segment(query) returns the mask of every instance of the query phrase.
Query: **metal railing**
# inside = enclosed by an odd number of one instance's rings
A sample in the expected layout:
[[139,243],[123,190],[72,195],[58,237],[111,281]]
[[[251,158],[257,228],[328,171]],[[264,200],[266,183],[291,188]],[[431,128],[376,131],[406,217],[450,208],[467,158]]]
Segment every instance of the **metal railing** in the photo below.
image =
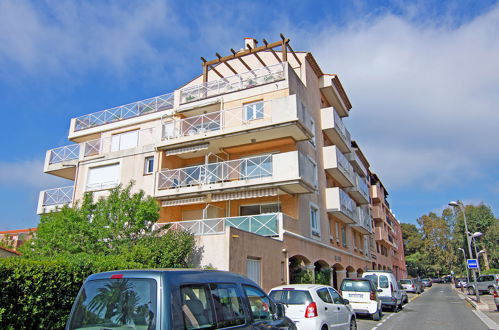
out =
[[80,148],[79,144],[72,144],[74,145],[69,145],[52,149],[50,150],[49,163],[50,164],[58,163],[71,160],[77,159],[79,158],[79,154]]
[[355,177],[357,186],[360,192],[363,194],[367,201],[371,200],[370,199],[369,193],[369,189],[367,184],[365,180],[356,173],[355,172]]
[[72,202],[73,196],[74,186],[65,186],[67,187],[62,187],[43,191],[43,199],[42,204],[43,206],[58,205],[66,204]]
[[158,189],[165,189],[215,183],[219,182],[241,180],[269,177],[273,176],[272,161],[273,163],[272,154],[240,159],[194,166],[176,169],[169,169],[158,172]]
[[78,131],[118,121],[156,112],[173,108],[174,104],[174,97],[173,93],[169,93],[121,106],[93,113],[75,118],[75,126],[74,130]]
[[268,214],[264,214],[248,216],[230,217],[209,219],[181,221],[175,222],[161,223],[157,224],[158,227],[169,226],[167,230],[182,230],[187,231],[195,235],[207,235],[220,234],[224,233],[229,226],[253,233],[263,236],[279,236],[279,224],[282,218],[282,213],[270,213]]
[[358,217],[359,225],[360,225],[366,229],[371,232],[372,230],[372,225],[370,212],[368,207],[359,207],[357,208],[358,212]]
[[347,145],[350,147],[351,143],[351,137],[349,132],[346,128],[341,118],[337,113],[335,109],[333,107],[334,119],[334,124],[337,128],[339,133]]
[[300,177],[309,183],[315,188],[318,188],[317,166],[310,158],[303,154],[299,153],[298,152],[299,169],[299,173]]
[[241,107],[223,110],[172,121],[164,122],[162,136],[165,139],[172,139],[187,136],[195,135],[213,131],[217,131],[232,127],[237,127],[257,122],[271,122],[271,112],[270,101],[251,104]]
[[180,91],[180,104],[192,102],[206,98],[250,88],[270,83],[284,79],[284,72],[285,62],[273,65],[264,67],[239,74],[216,80],[189,87],[182,88]]
[[342,212],[347,213],[350,217],[351,219],[355,220],[357,219],[356,206],[355,202],[354,202],[346,192],[341,189],[339,189],[340,204],[341,210]]
[[354,182],[353,175],[354,171],[352,166],[344,154],[337,148],[336,147],[336,152],[338,167],[343,174],[353,183]]

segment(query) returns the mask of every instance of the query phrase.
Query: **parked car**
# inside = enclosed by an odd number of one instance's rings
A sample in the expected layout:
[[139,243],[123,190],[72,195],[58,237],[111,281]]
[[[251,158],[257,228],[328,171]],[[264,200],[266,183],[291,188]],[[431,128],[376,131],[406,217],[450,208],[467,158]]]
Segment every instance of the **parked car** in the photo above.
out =
[[295,322],[297,329],[301,329],[305,330],[314,329],[322,330],[327,329],[357,329],[355,313],[349,304],[349,300],[343,299],[339,293],[333,288],[329,286],[314,284],[292,284],[273,288],[269,293],[270,298],[278,303],[284,304],[286,311],[286,316]]
[[[477,283],[479,295],[481,293],[486,293],[493,294],[494,291],[496,286],[499,285],[499,274],[494,274],[492,275],[482,275],[477,278]],[[473,295],[475,294],[475,286],[474,281],[469,281],[471,282],[467,284],[467,288],[468,294]]]
[[406,292],[403,288],[402,283],[401,285],[400,280],[398,283],[399,287],[402,292],[402,302],[403,304],[407,304],[409,301],[408,296]]
[[423,286],[426,287],[432,287],[432,283],[431,279],[427,278],[421,280]]
[[382,316],[382,306],[380,298],[378,296],[378,290],[373,282],[366,278],[346,278],[341,282],[340,290],[342,297],[347,298],[356,314],[360,314],[369,315],[376,321],[380,320]]
[[422,283],[416,279],[403,279],[399,281],[402,285],[402,288],[407,292],[417,293],[418,294],[422,293]]
[[455,282],[455,288],[467,287],[467,278],[456,278],[454,282]]
[[395,312],[402,308],[402,292],[395,277],[391,271],[386,271],[375,270],[369,271],[363,273],[362,277],[370,279],[376,285],[377,289],[381,289],[381,292],[378,292],[383,307],[388,308]]
[[443,283],[443,280],[440,278],[432,278],[433,283]]
[[296,329],[294,323],[285,316],[284,306],[273,302],[256,283],[241,275],[222,271],[194,270],[125,270],[93,274],[86,279],[73,305],[67,324],[65,329],[122,329],[129,328],[149,330],[215,328],[237,327],[241,329]]

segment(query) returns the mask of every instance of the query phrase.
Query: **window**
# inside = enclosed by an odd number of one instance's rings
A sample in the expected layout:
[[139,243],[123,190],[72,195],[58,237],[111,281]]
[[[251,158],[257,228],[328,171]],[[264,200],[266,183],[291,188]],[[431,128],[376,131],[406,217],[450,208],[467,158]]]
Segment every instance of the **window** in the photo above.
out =
[[309,292],[301,290],[272,290],[269,295],[275,302],[282,303],[289,305],[309,305],[313,301],[311,296]]
[[259,101],[259,102],[250,103],[244,105],[244,120],[247,121],[258,119],[262,119],[264,116],[264,105],[263,101]]
[[318,290],[317,289],[317,294],[321,300],[327,303],[333,303],[333,301],[331,297],[330,293],[329,293],[327,288],[322,288]]
[[389,281],[387,277],[383,275],[380,275],[379,278],[379,287],[382,288],[388,288],[389,286]]
[[312,235],[316,236],[320,236],[320,223],[319,219],[318,208],[315,206],[311,205],[310,208],[310,215],[311,229]]
[[347,246],[347,240],[346,227],[344,226],[342,226],[341,229],[342,243],[342,245],[345,249]]
[[111,150],[112,152],[136,147],[138,144],[138,130],[137,130],[132,131],[118,134],[112,135],[111,146]]
[[335,236],[337,240],[338,242],[339,240],[339,226],[338,222],[335,222]]
[[312,145],[313,146],[315,147],[316,145],[315,127],[315,122],[311,117],[310,119],[310,127],[312,132],[312,136],[309,141]]
[[185,329],[197,329],[202,328],[215,327],[216,325],[213,319],[213,312],[209,297],[209,288],[205,285],[186,285],[181,287],[182,311],[185,327]]
[[343,298],[341,297],[337,291],[331,288],[328,288],[328,289],[330,293],[334,304],[344,304]]
[[260,272],[261,266],[260,268],[261,263],[260,260],[252,258],[248,258],[247,261],[247,277],[256,283],[260,285]]
[[120,164],[111,164],[113,165],[108,165],[90,168],[89,168],[88,172],[86,190],[92,190],[107,189],[115,187],[119,183],[120,171]]
[[248,298],[252,314],[255,321],[266,320],[271,320],[272,318],[271,301],[261,290],[254,287],[243,285],[246,294]]
[[280,212],[280,203],[272,203],[270,204],[266,204],[248,205],[240,206],[240,216],[256,215],[268,213],[273,213]]
[[234,326],[246,324],[244,310],[242,302],[242,297],[236,285],[232,284],[210,284],[211,292],[215,307],[217,323],[217,328],[231,327]]
[[146,157],[145,160],[144,170],[144,174],[149,174],[153,173],[154,169],[154,156],[150,156],[152,157]]

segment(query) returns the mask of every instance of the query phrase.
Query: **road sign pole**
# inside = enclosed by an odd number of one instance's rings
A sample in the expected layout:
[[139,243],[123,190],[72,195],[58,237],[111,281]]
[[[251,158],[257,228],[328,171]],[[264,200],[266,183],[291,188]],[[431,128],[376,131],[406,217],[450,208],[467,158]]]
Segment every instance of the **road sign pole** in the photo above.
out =
[[[472,258],[472,251],[470,241],[470,237],[467,225],[467,221],[464,207],[461,202],[457,202],[462,212],[465,226],[465,231],[469,253],[470,258]],[[476,300],[478,302],[480,302],[479,292],[478,290],[476,273],[473,269],[474,288],[475,290]]]

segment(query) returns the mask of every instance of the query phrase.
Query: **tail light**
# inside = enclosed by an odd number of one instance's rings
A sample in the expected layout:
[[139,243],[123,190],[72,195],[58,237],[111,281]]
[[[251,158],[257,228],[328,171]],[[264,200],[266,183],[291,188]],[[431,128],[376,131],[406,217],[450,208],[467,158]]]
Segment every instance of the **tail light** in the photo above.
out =
[[494,298],[499,298],[499,295],[496,289],[493,293]]
[[317,306],[315,302],[312,302],[306,307],[305,318],[310,318],[317,317],[318,315]]
[[415,287],[413,283],[412,286],[413,289]]
[[375,301],[376,299],[376,297],[375,292],[371,291],[370,294],[370,300],[371,300]]

